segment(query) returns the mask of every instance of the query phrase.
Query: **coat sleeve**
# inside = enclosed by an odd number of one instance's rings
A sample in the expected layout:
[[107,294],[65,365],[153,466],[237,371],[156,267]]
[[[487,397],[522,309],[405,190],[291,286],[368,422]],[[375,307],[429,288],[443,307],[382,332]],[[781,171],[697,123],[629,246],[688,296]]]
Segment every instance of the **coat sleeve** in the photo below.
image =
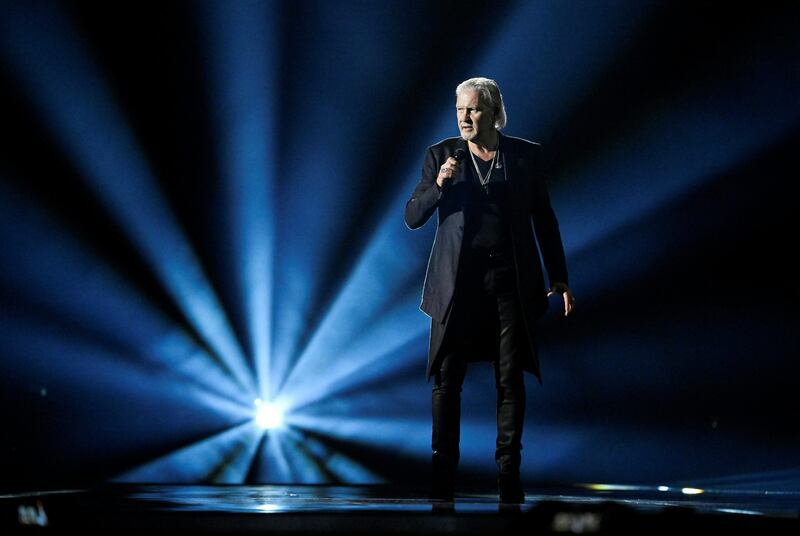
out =
[[436,178],[438,175],[438,167],[435,156],[432,149],[428,148],[423,165],[421,178],[408,202],[406,204],[404,217],[405,223],[409,229],[417,229],[426,223],[435,211],[441,198],[442,194],[436,183]]
[[565,255],[558,222],[550,201],[547,187],[541,172],[540,148],[538,145],[535,156],[536,160],[536,171],[533,177],[531,207],[531,214],[537,241],[539,245],[550,284],[557,282],[568,284],[568,276]]

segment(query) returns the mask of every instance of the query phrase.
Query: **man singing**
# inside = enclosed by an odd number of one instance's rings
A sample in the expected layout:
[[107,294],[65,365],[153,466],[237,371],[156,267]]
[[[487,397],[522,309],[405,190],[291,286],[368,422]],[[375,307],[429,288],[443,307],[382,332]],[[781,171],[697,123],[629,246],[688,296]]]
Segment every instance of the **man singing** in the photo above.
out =
[[[519,474],[525,403],[524,370],[541,380],[535,337],[536,322],[548,307],[548,298],[557,293],[563,296],[565,316],[570,314],[575,300],[568,287],[567,268],[559,229],[541,172],[539,144],[499,133],[507,121],[502,96],[496,81],[484,78],[471,78],[456,87],[456,113],[460,136],[443,140],[427,149],[420,180],[405,208],[405,223],[411,230],[421,227],[437,211],[438,225],[425,279],[421,310],[431,317],[430,343],[426,377],[435,379],[432,391],[432,445],[433,478],[430,498],[452,501],[459,454],[461,393],[468,362],[485,360],[492,361],[497,389],[497,420],[496,457],[500,501],[504,503],[524,503],[524,494]],[[550,282],[549,291],[545,290],[542,259]]]

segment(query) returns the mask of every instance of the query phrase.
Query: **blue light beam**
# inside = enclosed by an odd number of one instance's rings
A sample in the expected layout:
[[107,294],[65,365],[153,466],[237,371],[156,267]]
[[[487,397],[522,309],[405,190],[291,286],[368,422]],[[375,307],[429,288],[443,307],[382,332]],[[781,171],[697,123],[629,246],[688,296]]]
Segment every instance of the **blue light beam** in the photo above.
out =
[[191,483],[202,482],[218,484],[239,484],[245,481],[263,433],[251,420],[240,425],[195,443],[152,461],[124,472],[113,478],[118,482],[181,483]]
[[126,125],[126,121],[104,84],[102,75],[91,61],[88,53],[66,15],[55,4],[26,4],[9,11],[2,20],[1,47],[3,57],[27,88],[38,109],[40,119],[60,143],[86,181],[142,254],[190,322],[241,386],[254,398],[257,390],[240,349],[218,300],[204,274],[198,259],[163,197],[145,159]]
[[273,167],[277,156],[275,149],[277,132],[272,127],[277,118],[275,78],[271,74],[277,70],[278,31],[276,7],[259,2],[239,2],[228,5],[213,1],[202,4],[203,24],[207,38],[206,55],[209,59],[211,95],[215,98],[209,107],[211,118],[219,134],[219,145],[223,207],[222,227],[231,229],[228,238],[233,254],[221,256],[233,265],[228,271],[236,274],[234,293],[244,308],[245,329],[256,370],[260,398],[270,399],[269,391],[274,241]]
[[[63,463],[74,463],[90,452],[97,458],[112,458],[132,453],[158,440],[179,438],[183,435],[194,435],[210,427],[218,427],[249,415],[241,405],[182,379],[167,370],[154,370],[152,364],[118,352],[104,344],[76,337],[73,330],[50,322],[16,316],[6,320],[0,334],[0,347],[5,358],[0,363],[0,370],[5,377],[11,377],[24,393],[26,404],[48,405],[48,426],[34,442],[34,448],[51,449],[50,442],[55,441],[58,447],[52,455]],[[171,423],[165,434],[163,420],[172,415],[183,415],[183,419]]]
[[627,139],[603,145],[607,148],[566,179],[570,185],[569,193],[558,191],[553,194],[553,204],[571,207],[561,226],[568,249],[577,253],[608,236],[622,227],[638,220],[742,163],[776,142],[800,122],[800,105],[787,106],[783,103],[795,102],[797,88],[788,83],[781,73],[765,71],[758,78],[749,72],[743,72],[712,87],[702,86],[673,97],[671,101],[662,102],[639,120],[638,126],[627,134]]
[[360,484],[384,482],[384,479],[355,460],[326,446],[323,442],[296,429],[290,428],[268,430],[261,456],[264,461],[259,467],[260,471],[255,478],[261,482],[298,482],[306,484],[356,483]]
[[[415,182],[397,181],[402,187],[385,212],[386,217],[373,231],[371,239],[339,294],[302,352],[284,385],[296,405],[306,403],[306,397],[322,398],[333,384],[345,378],[353,382],[361,381],[358,372],[388,365],[380,360],[382,356],[412,340],[418,339],[428,328],[428,321],[419,311],[419,287],[408,283],[413,275],[421,271],[426,260],[411,242],[427,238],[423,233],[411,235],[402,223],[403,207],[419,175],[419,163],[402,176]],[[499,80],[517,80],[518,66],[509,50],[530,50],[532,39],[534,49],[542,49],[553,38],[548,32],[554,21],[587,24],[588,35],[582,41],[565,34],[561,40],[570,42],[572,62],[556,62],[561,68],[560,77],[547,77],[537,81],[542,87],[539,94],[563,98],[563,85],[586,75],[587,69],[599,76],[600,71],[613,57],[645,9],[610,10],[614,14],[605,14],[609,27],[593,25],[591,17],[575,17],[575,11],[558,3],[523,4],[512,11],[484,58],[476,62],[474,71],[495,73]],[[443,112],[431,139],[457,135],[454,108]],[[379,315],[392,302],[404,311],[392,313],[393,333],[383,324]],[[308,378],[311,370],[324,371],[316,382],[298,381]],[[531,21],[541,27],[542,32],[530,32]],[[604,42],[606,51],[599,55],[597,42]],[[566,102],[562,101],[557,108],[565,111]],[[543,106],[532,105],[531,109],[538,112]],[[387,375],[393,367],[389,364]],[[542,102],[551,106],[554,102]]]
[[[182,329],[176,326],[158,309],[153,307],[109,266],[90,252],[66,230],[64,224],[37,207],[21,193],[0,182],[0,264],[0,288],[11,289],[18,298],[14,304],[15,309],[33,308],[39,315],[43,312],[73,329],[77,338],[84,337],[111,342],[123,352],[160,371],[166,369],[180,377],[182,382],[196,384],[211,392],[220,394],[244,406],[249,403],[231,377]],[[10,345],[17,348],[22,342],[11,337]],[[27,368],[27,360],[16,367]],[[4,354],[9,354],[12,348],[6,348]]]

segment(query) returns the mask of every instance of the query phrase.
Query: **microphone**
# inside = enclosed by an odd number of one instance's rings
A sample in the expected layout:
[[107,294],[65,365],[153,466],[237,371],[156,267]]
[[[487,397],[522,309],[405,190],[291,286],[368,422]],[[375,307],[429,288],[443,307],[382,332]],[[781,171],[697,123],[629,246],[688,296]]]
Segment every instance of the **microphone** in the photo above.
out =
[[[465,158],[466,154],[465,150],[462,148],[457,148],[453,156],[457,162],[461,162]],[[442,191],[446,190],[451,184],[451,180],[447,180],[449,181],[445,182]]]

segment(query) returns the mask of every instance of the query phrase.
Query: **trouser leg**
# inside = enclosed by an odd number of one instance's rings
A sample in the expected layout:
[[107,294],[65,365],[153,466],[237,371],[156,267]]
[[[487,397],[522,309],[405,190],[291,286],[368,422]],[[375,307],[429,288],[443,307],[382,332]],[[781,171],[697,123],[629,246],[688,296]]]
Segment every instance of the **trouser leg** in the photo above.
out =
[[466,362],[454,353],[448,353],[443,359],[439,370],[435,376],[435,383],[432,390],[432,425],[433,477],[434,495],[452,495],[455,473],[460,454],[459,447],[460,436],[461,392],[466,370]]
[[500,347],[497,361],[493,362],[497,394],[497,419],[496,462],[500,473],[518,473],[521,460],[521,441],[525,412],[525,389],[520,345],[524,339],[524,325],[518,301],[513,294],[498,296],[498,309],[500,324]]

